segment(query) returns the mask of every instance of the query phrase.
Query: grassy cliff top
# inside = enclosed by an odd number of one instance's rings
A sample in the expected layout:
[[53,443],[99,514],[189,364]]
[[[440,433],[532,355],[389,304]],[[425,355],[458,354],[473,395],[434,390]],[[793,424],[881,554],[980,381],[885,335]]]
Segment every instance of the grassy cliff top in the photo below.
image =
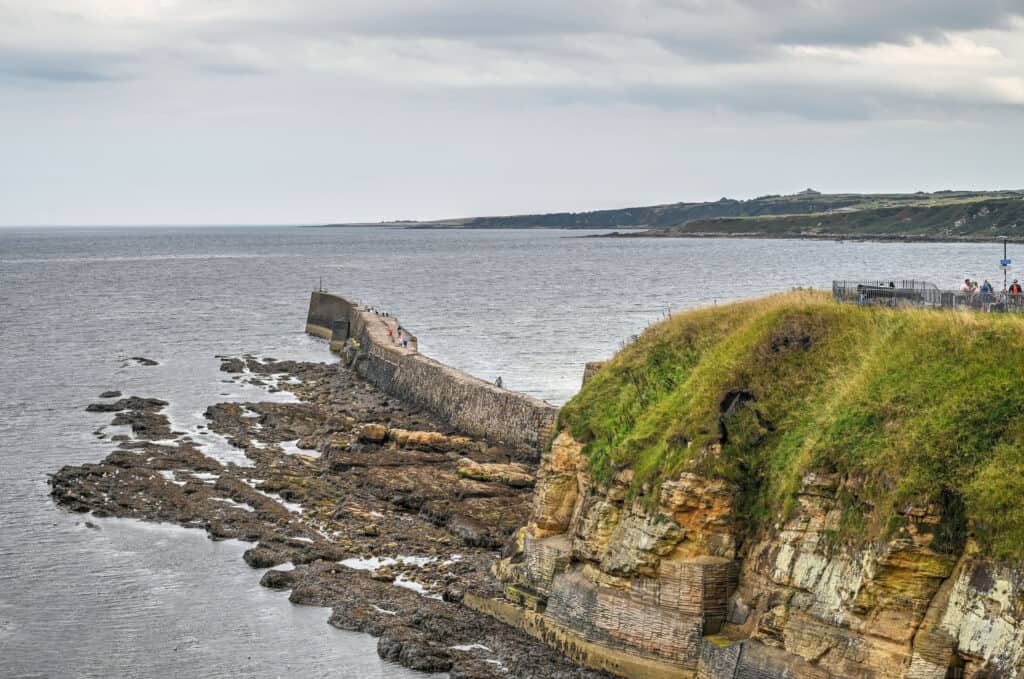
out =
[[[1024,558],[1024,319],[1012,316],[872,308],[836,304],[826,293],[802,291],[678,314],[649,329],[608,363],[560,413],[561,423],[583,442],[595,477],[605,482],[624,466],[634,469],[633,493],[651,497],[660,482],[695,464],[698,471],[734,482],[741,490],[741,505],[751,528],[791,507],[804,472],[826,467],[864,480],[849,518],[851,534],[880,534],[895,527],[901,508],[935,502],[946,508],[950,549],[970,529],[989,553],[1002,558]],[[718,455],[701,454],[716,442],[723,445]]]

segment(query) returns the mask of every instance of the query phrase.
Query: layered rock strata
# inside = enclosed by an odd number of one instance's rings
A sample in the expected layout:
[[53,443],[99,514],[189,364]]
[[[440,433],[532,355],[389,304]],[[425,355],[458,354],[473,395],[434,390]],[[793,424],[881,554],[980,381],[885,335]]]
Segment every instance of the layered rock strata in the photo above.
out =
[[941,533],[942,507],[904,507],[898,529],[887,538],[852,545],[837,538],[845,507],[855,506],[860,480],[822,470],[805,475],[790,517],[767,524],[755,535],[746,535],[737,515],[738,489],[688,470],[680,473],[642,501],[630,496],[632,472],[625,468],[609,483],[599,484],[591,477],[581,444],[563,431],[544,455],[537,477],[532,516],[493,570],[506,587],[501,601],[474,601],[479,608],[533,633],[582,663],[631,677],[698,677],[702,679],[795,678],[920,679],[1014,677],[1024,674],[1024,572],[979,557],[970,543],[951,544]]

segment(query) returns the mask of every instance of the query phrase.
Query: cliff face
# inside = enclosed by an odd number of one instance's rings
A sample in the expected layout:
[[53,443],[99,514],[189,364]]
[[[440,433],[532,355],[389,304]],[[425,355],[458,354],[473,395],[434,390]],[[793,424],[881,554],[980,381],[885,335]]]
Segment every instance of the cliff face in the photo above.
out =
[[[941,679],[948,677],[1017,677],[1024,667],[1024,572],[997,564],[970,545],[959,555],[932,549],[941,509],[935,506],[905,508],[906,531],[897,538],[851,546],[837,546],[832,538],[842,519],[838,497],[856,492],[857,480],[824,471],[806,474],[797,495],[797,507],[789,518],[766,527],[740,551],[743,535],[733,502],[735,487],[686,471],[662,485],[653,508],[626,498],[631,473],[626,469],[608,486],[597,485],[589,474],[581,443],[562,431],[543,458],[532,517],[509,555],[495,566],[496,573],[506,584],[506,599],[539,613],[563,633],[557,637],[563,647],[574,638],[609,649],[608,655],[565,648],[583,662],[615,670],[618,654],[655,660],[658,675],[712,679],[740,677],[829,677]],[[649,666],[641,676],[656,676]]]
[[[718,389],[706,390],[692,378],[706,369],[698,358],[691,373],[668,388],[710,394],[720,426],[702,440],[673,428],[687,413],[668,409],[633,384],[630,396],[646,401],[629,422],[620,412],[608,420],[619,433],[610,435],[585,417],[588,408],[607,408],[611,392],[605,371],[631,359],[628,350],[589,381],[580,402],[567,405],[560,432],[542,458],[531,518],[493,570],[506,587],[503,617],[551,643],[579,661],[630,677],[773,678],[1024,677],[1024,571],[999,536],[1015,535],[1016,498],[1006,500],[1003,520],[988,515],[985,476],[1004,453],[970,456],[971,466],[948,458],[964,478],[959,486],[938,472],[934,486],[922,483],[923,470],[906,480],[877,432],[858,432],[885,454],[850,462],[851,451],[820,432],[801,431],[804,449],[812,438],[834,441],[823,454],[805,455],[782,474],[777,453],[801,422],[773,407],[773,392],[760,386],[749,366],[741,371],[743,385],[717,371]],[[672,466],[662,464],[672,450],[657,446],[660,457],[626,454],[651,408],[674,424],[642,430],[643,446],[665,433],[681,447]],[[832,404],[869,383],[872,367],[836,391],[820,382],[799,401],[799,408],[811,407],[825,389]],[[835,318],[794,342],[804,361],[814,364],[813,350],[842,329]],[[763,335],[779,347],[778,323],[793,335],[788,301],[768,322]],[[853,310],[876,324],[918,322],[892,314]],[[1009,425],[977,444],[998,450],[1016,431]],[[950,431],[993,426],[970,416],[965,406]],[[912,384],[896,389],[904,406],[912,402]],[[961,450],[973,438],[961,432],[948,444]],[[891,335],[889,356],[898,371],[899,354]],[[850,424],[840,419],[817,422],[822,429]],[[745,475],[730,473],[738,450]],[[892,436],[893,420],[881,419],[876,426]],[[731,330],[715,338],[714,346],[732,342]],[[937,321],[969,326],[977,321],[951,318]],[[871,389],[871,397],[884,409],[886,397]],[[1023,468],[1010,465],[1003,476],[1019,475]],[[750,322],[751,308],[745,309],[739,328]],[[602,464],[602,452],[611,454],[612,464]],[[638,350],[658,353],[656,343]],[[1001,408],[998,398],[984,408]],[[1010,333],[1023,332],[1014,320]],[[943,397],[957,403],[956,392]]]

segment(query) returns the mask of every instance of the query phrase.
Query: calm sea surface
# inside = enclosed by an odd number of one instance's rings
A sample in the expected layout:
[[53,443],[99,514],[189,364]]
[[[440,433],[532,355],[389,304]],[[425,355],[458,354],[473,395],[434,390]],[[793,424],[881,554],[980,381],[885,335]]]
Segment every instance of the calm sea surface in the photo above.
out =
[[[174,427],[195,434],[206,406],[217,401],[267,399],[266,391],[222,382],[215,354],[250,352],[281,358],[331,361],[324,343],[302,334],[309,292],[319,284],[396,314],[419,336],[421,351],[487,379],[560,403],[576,391],[584,362],[607,357],[627,338],[669,311],[801,286],[827,287],[833,278],[920,277],[951,288],[965,276],[996,279],[1002,249],[996,245],[884,244],[743,240],[579,239],[580,231],[431,231],[427,230],[269,228],[0,230],[0,676],[95,677],[419,677],[376,658],[374,639],[327,627],[327,609],[292,606],[285,595],[259,587],[260,574],[243,564],[241,542],[211,542],[199,531],[120,520],[95,520],[96,530],[55,507],[47,496],[46,476],[63,465],[100,461],[113,447],[91,434],[111,417],[83,411],[103,389],[167,399]],[[138,354],[161,363],[147,369],[122,360]],[[226,456],[222,443],[208,437],[209,452]]]

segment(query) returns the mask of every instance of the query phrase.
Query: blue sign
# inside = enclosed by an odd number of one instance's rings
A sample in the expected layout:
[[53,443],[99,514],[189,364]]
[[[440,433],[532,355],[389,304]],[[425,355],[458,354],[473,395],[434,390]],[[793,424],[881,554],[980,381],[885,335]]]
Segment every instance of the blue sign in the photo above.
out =
[[1000,262],[1000,266],[1004,267],[1008,267],[1012,263],[1012,259],[1002,259]]

